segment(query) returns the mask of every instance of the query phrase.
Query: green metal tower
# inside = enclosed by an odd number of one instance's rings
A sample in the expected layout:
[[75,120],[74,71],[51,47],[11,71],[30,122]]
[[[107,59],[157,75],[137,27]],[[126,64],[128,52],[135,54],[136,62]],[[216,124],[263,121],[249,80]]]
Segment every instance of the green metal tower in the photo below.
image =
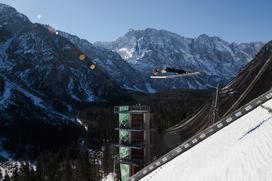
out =
[[129,177],[137,172],[142,168],[143,168],[144,164],[150,162],[150,106],[118,106],[114,108],[114,112],[119,115],[119,127],[114,129],[119,132],[119,142],[115,145],[119,150],[119,160],[121,175],[121,180],[124,181],[128,180]]

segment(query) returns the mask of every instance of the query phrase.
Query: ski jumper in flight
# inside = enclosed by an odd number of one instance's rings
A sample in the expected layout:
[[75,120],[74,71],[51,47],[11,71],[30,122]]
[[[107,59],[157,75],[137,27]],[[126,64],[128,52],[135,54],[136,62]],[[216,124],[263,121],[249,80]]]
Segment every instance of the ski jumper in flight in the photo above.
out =
[[158,68],[153,69],[153,74],[156,75],[157,75],[161,73],[168,73],[169,72],[179,74],[186,74],[188,73],[184,70],[180,69],[169,68],[171,67],[165,67],[167,68],[157,69]]

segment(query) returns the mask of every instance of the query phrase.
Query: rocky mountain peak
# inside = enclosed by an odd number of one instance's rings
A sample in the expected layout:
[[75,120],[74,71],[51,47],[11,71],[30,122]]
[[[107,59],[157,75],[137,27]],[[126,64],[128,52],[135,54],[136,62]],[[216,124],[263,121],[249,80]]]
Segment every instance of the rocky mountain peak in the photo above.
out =
[[0,42],[5,41],[10,38],[13,34],[24,26],[31,23],[28,18],[24,15],[16,11],[16,9],[10,6],[3,4],[0,3],[0,32],[1,36],[0,38]]

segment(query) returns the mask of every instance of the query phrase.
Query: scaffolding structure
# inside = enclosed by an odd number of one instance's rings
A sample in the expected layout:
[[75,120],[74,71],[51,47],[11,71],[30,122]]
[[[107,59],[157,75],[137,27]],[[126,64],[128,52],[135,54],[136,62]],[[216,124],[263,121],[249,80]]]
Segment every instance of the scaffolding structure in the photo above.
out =
[[117,157],[118,157],[119,167],[120,165],[121,180],[124,181],[128,180],[130,176],[134,174],[144,167],[145,163],[149,163],[151,161],[150,158],[150,106],[145,106],[138,105],[136,106],[118,106],[114,107],[114,113],[118,114],[119,119],[119,123],[117,128],[115,128],[119,135],[119,141],[115,145],[118,149],[119,153]]

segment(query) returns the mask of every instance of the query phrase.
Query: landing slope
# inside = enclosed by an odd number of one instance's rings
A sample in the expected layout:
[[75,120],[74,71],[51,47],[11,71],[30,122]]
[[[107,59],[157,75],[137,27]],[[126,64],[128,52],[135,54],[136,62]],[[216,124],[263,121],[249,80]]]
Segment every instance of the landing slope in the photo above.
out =
[[272,173],[271,167],[272,163],[272,114],[271,110],[272,106],[272,100],[270,100],[238,119],[224,128],[172,160],[158,168],[142,179],[143,180],[175,180],[198,181],[217,181],[215,180],[226,181],[240,180],[255,181],[270,180]]

